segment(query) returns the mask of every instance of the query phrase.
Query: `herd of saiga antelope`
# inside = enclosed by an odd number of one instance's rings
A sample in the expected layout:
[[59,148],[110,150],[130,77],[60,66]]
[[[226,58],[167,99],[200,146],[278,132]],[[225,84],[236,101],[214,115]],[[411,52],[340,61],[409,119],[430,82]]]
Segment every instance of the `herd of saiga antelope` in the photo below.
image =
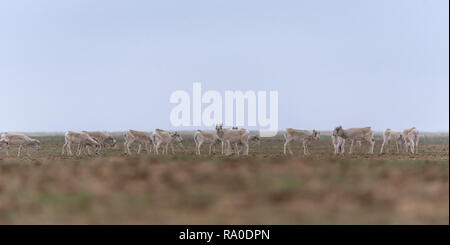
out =
[[[235,154],[239,155],[242,150],[244,155],[248,154],[249,143],[255,144],[259,144],[260,139],[257,135],[251,136],[249,131],[245,129],[231,128],[224,128],[222,124],[217,124],[215,132],[209,132],[198,130],[194,133],[194,139],[196,146],[196,154],[200,155],[201,146],[205,144],[209,146],[209,154],[215,151],[215,144],[222,144],[222,154],[231,155],[233,145]],[[151,152],[153,147],[157,155],[162,149],[162,154],[167,154],[169,146],[174,154],[174,146],[184,149],[182,136],[177,131],[168,131],[160,129],[156,129],[153,133],[132,130],[128,130],[125,134],[124,150],[126,154],[131,154],[130,147],[133,143],[138,143],[138,154],[140,154],[143,145],[147,152]],[[72,143],[77,145],[77,155],[80,155],[85,147],[89,156],[91,147],[97,155],[104,146],[117,147],[117,141],[110,134],[102,132],[91,132],[85,131],[79,132],[69,131],[65,133],[65,142],[62,149],[62,154],[73,155],[71,148]],[[368,142],[370,145],[369,153],[373,153],[375,141],[374,134],[371,127],[343,129],[341,125],[334,129],[331,137],[335,154],[342,154],[346,151],[344,147],[346,141],[350,141],[350,155],[353,151],[353,147],[354,143]],[[388,129],[383,133],[383,141],[380,153],[383,153],[384,146],[391,142],[395,143],[398,152],[403,145],[406,152],[418,153],[419,131],[414,127],[405,130],[401,132]],[[32,148],[39,150],[41,145],[39,140],[31,138],[23,134],[15,133],[3,133],[0,138],[0,148],[5,148],[7,156],[10,145],[18,146],[18,157],[23,147],[26,151],[27,155],[30,155],[28,149]],[[284,154],[288,151],[292,155],[291,144],[295,142],[299,142],[303,144],[304,154],[309,154],[308,146],[311,141],[320,139],[320,132],[316,130],[309,131],[287,128],[285,133]]]

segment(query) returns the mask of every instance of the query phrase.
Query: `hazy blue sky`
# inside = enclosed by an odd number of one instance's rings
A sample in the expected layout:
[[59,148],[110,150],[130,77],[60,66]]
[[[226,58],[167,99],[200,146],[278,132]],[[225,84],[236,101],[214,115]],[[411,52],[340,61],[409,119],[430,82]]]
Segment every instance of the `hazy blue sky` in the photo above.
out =
[[126,130],[130,128],[144,130],[170,127],[169,114],[174,105],[169,103],[169,94],[178,89],[192,91],[192,82],[201,82],[204,90],[277,90],[279,94],[279,127],[331,129],[340,124],[346,127],[372,126],[375,130],[398,129],[414,126],[423,131],[449,131],[449,0],[379,0],[237,1],[225,0],[155,1],[67,0],[61,1],[27,0],[0,0],[0,97],[2,104],[0,116],[0,131]]

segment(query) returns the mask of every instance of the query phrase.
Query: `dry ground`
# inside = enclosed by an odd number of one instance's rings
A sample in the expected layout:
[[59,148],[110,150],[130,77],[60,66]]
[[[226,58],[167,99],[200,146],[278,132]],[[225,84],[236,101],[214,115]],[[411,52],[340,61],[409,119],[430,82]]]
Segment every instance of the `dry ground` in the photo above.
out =
[[[192,139],[185,137],[187,151],[168,156],[140,155],[124,156],[121,138],[118,149],[107,149],[99,156],[68,157],[60,155],[63,136],[46,137],[41,135],[42,151],[32,153],[32,157],[7,157],[0,151],[0,224],[449,224],[449,135],[442,137],[425,137],[421,139],[420,154],[365,154],[367,148],[357,150],[355,155],[333,156],[329,137],[325,137],[311,146],[312,156],[302,156],[299,146],[295,156],[286,157],[281,154],[283,143],[279,138],[263,140],[260,146],[251,146],[250,155],[245,157],[195,156]],[[375,151],[379,151],[381,143],[378,138]]]

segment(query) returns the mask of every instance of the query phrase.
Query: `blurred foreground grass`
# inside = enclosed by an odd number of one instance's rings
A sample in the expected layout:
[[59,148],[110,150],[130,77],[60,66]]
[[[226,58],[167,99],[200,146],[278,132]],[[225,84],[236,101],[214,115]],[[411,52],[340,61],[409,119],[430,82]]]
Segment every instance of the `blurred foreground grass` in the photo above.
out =
[[402,154],[364,155],[365,149],[354,155],[334,156],[330,151],[332,146],[325,140],[311,146],[312,156],[296,155],[288,158],[281,154],[282,142],[277,140],[265,140],[258,146],[252,146],[249,156],[194,156],[193,145],[187,141],[187,151],[167,156],[143,155],[124,156],[121,149],[108,149],[101,155],[76,157],[60,156],[61,139],[49,137],[42,150],[31,157],[6,157],[0,154],[0,224],[449,224],[449,173],[448,142],[422,141],[420,155]]

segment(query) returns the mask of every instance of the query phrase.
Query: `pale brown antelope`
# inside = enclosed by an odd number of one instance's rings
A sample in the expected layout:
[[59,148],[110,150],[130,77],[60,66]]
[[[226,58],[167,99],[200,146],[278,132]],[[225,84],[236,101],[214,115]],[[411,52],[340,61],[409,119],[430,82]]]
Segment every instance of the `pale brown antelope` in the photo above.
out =
[[284,132],[285,141],[286,139],[284,146],[284,153],[286,156],[288,150],[290,154],[294,154],[293,153],[291,149],[291,143],[297,142],[301,142],[303,144],[304,152],[305,155],[309,154],[309,143],[314,140],[319,140],[320,138],[320,132],[316,130],[309,131],[305,130],[301,130],[289,128],[287,128],[285,134]]
[[389,147],[387,147],[391,142],[395,143],[397,151],[398,154],[400,151],[399,147],[401,147],[404,143],[405,141],[402,133],[397,131],[393,131],[389,128],[385,130],[385,131],[383,134],[383,144],[382,142],[380,153],[383,153],[385,145],[386,147],[386,152],[390,151],[389,150]]
[[211,155],[212,151],[213,150],[215,154],[215,146],[220,140],[216,133],[217,132],[208,132],[200,130],[197,130],[194,134],[194,141],[196,145],[196,154],[199,155],[201,154],[201,147],[204,143],[205,144],[209,146],[209,155]]
[[86,149],[89,156],[91,154],[89,148],[92,148],[96,154],[100,153],[98,151],[100,144],[86,133],[80,132],[69,131],[65,133],[65,143],[62,148],[62,155],[64,155],[66,151],[68,155],[72,156],[73,154],[71,149],[71,145],[73,144],[77,144],[78,146],[77,155],[80,156],[82,152],[82,149]]
[[226,155],[230,155],[232,154],[231,149],[231,145],[234,145],[236,154],[239,155],[239,153],[238,144],[242,144],[243,148],[243,155],[248,155],[248,149],[249,131],[245,129],[224,129],[222,124],[218,124],[217,126],[216,124],[216,132],[217,136],[221,139],[222,143],[222,144],[226,144]]
[[99,152],[103,147],[109,146],[115,148],[117,148],[117,143],[116,139],[109,134],[104,132],[94,131],[82,131],[82,132],[87,134],[90,136],[100,144]]
[[140,154],[141,152],[142,145],[144,145],[146,151],[149,153],[152,151],[151,148],[154,142],[153,142],[152,138],[152,134],[147,132],[141,131],[132,130],[128,130],[125,134],[124,137],[125,141],[124,144],[124,148],[125,154],[131,154],[130,147],[133,143],[137,143],[138,145],[138,149],[137,154]]
[[40,141],[36,139],[33,139],[23,134],[17,133],[3,133],[0,137],[0,141],[3,142],[2,144],[6,150],[6,155],[10,155],[8,151],[10,146],[18,146],[18,152],[17,156],[20,156],[23,147],[26,151],[26,155],[31,156],[28,150],[29,148],[33,148],[36,150],[40,150]]
[[375,143],[374,134],[371,128],[372,127],[342,129],[342,126],[339,126],[334,129],[333,134],[333,135],[337,135],[339,138],[339,143],[338,148],[340,149],[340,153],[343,154],[345,151],[345,144],[346,140],[350,140],[351,144],[349,153],[352,154],[353,152],[353,148],[354,142],[359,140],[369,142],[371,146],[370,145],[369,153],[373,154],[374,145]]
[[417,154],[418,152],[419,135],[419,131],[414,127],[410,128],[403,131],[403,136],[405,140],[406,151],[407,153],[409,149],[414,155],[414,153]]
[[159,154],[159,149],[162,145],[163,149],[162,154],[168,154],[168,148],[170,147],[172,151],[172,155],[173,154],[175,153],[174,149],[174,145],[184,150],[184,148],[183,143],[182,145],[183,140],[181,136],[178,132],[174,131],[170,131],[159,129],[155,129],[154,133],[152,134],[152,138],[154,142],[154,145],[156,154]]

